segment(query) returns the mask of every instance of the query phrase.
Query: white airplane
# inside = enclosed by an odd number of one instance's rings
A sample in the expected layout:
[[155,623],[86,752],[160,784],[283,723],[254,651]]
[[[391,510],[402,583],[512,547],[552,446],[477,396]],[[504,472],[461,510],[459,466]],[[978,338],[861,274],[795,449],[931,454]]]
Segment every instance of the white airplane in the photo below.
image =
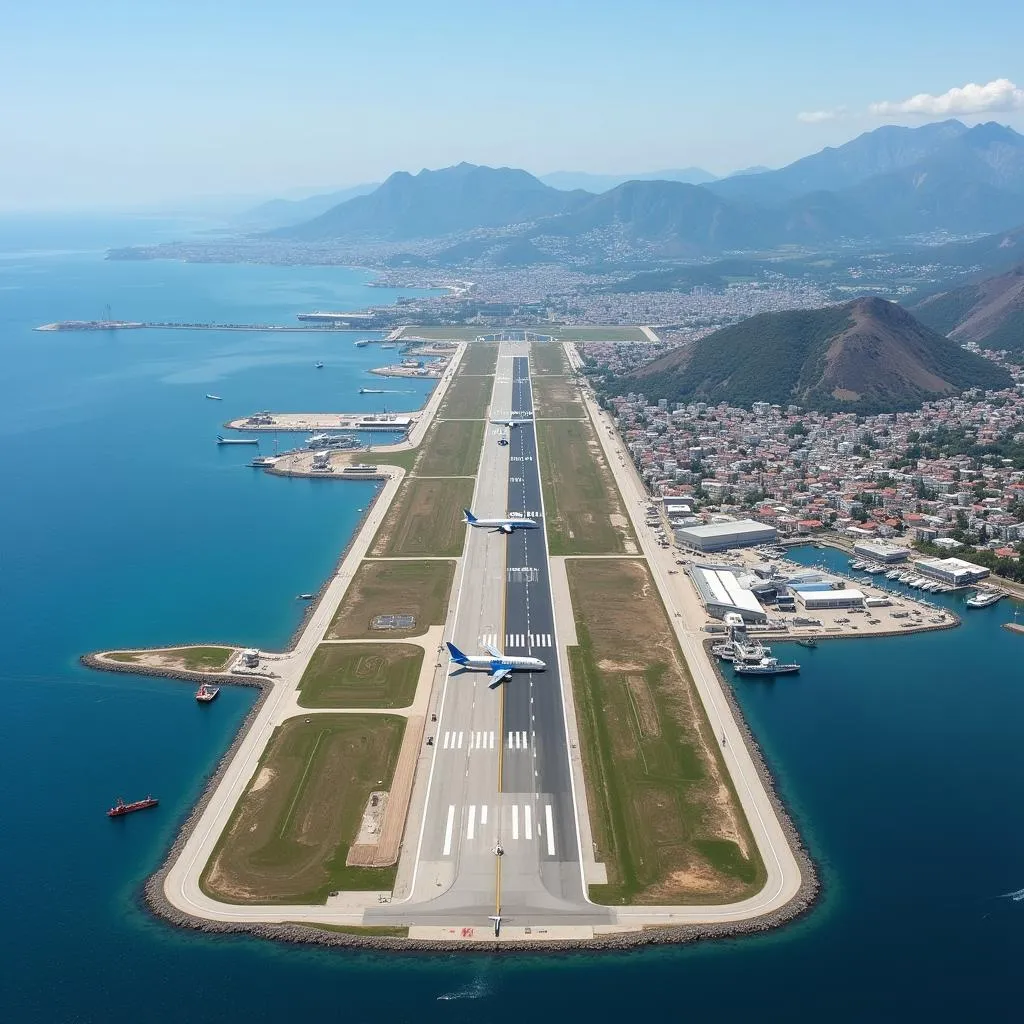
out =
[[483,645],[488,655],[466,655],[450,642],[446,642],[453,662],[465,669],[486,671],[490,673],[489,687],[493,688],[514,671],[541,671],[547,668],[545,662],[538,658],[526,656],[505,656],[492,645]]
[[536,520],[521,517],[502,519],[479,519],[468,509],[464,509],[465,518],[463,522],[472,527],[490,529],[495,532],[511,534],[517,529],[536,529],[539,525]]
[[492,425],[505,426],[509,428],[514,428],[521,425],[532,424],[532,416],[525,416],[521,417],[512,417],[505,419],[491,419],[490,422]]

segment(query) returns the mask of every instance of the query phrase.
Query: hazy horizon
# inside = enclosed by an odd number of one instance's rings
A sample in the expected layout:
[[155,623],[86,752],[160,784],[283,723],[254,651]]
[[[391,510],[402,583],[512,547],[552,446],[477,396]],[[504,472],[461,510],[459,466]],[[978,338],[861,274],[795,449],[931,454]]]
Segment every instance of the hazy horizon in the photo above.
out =
[[[571,2],[551,7],[529,0],[511,9],[489,9],[457,0],[425,7],[397,0],[382,14],[318,3],[201,5],[193,0],[158,10],[114,0],[85,6],[58,0],[44,8],[12,7],[5,20],[6,59],[0,74],[11,101],[0,116],[5,146],[0,168],[0,210],[13,211],[150,209],[229,197],[255,202],[278,196],[378,181],[396,170],[442,167],[461,162],[523,167],[539,175],[560,171],[618,174],[697,166],[719,176],[753,165],[778,166],[886,123],[919,124],[954,116],[969,124],[993,119],[1024,132],[1024,91],[1014,83],[1024,10],[1003,0],[986,9],[986,19],[948,20],[917,0],[896,6],[869,0],[853,9],[808,16],[805,4],[784,0],[768,8],[743,0],[719,11],[697,4],[641,1],[631,6]],[[872,40],[897,59],[869,62]]]

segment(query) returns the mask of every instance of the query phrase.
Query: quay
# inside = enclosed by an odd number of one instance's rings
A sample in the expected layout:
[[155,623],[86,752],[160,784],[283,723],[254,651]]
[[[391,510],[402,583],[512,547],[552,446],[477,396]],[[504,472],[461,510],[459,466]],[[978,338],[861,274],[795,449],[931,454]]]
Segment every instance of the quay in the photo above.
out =
[[327,430],[349,432],[389,432],[407,434],[413,429],[418,419],[417,414],[384,414],[372,415],[353,413],[282,413],[260,412],[247,417],[236,418],[224,424],[224,428],[237,431],[288,432],[323,431]]
[[322,323],[300,326],[273,324],[229,324],[207,323],[110,321],[82,321],[73,320],[55,322],[37,326],[34,330],[45,332],[75,332],[137,330],[173,330],[299,333],[322,333],[363,332],[368,328],[360,327],[338,326],[331,323]]

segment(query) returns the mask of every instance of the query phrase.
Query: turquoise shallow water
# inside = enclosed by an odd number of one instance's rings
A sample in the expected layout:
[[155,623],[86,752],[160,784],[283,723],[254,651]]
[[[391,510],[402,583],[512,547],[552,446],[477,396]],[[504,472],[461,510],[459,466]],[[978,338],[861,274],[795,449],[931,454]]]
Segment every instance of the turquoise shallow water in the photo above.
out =
[[[805,666],[798,678],[740,684],[739,698],[822,867],[825,898],[803,922],[767,936],[616,956],[484,958],[390,956],[311,950],[181,932],[148,917],[137,896],[254,698],[248,691],[227,689],[210,709],[197,709],[187,685],[87,672],[75,662],[81,650],[107,645],[223,638],[272,647],[286,641],[302,612],[294,595],[319,585],[350,533],[373,485],[277,480],[242,468],[252,451],[218,450],[211,442],[221,420],[255,408],[348,407],[380,351],[354,349],[349,338],[206,334],[44,335],[29,330],[39,321],[99,315],[107,302],[118,316],[288,320],[299,309],[387,301],[356,272],[333,269],[105,263],[93,249],[172,235],[173,224],[49,224],[39,229],[46,253],[31,252],[32,226],[0,223],[0,441],[4,472],[0,505],[0,610],[5,629],[0,727],[0,856],[3,1019],[17,1021],[275,1021],[307,1014],[350,1021],[516,1020],[569,1013],[594,1022],[653,1012],[660,1016],[859,1021],[1015,1017],[1023,906],[1001,895],[1024,887],[1023,639],[998,628],[1011,615],[1008,603],[965,615],[963,628],[930,636],[832,643],[788,652]],[[102,813],[113,798],[151,791],[162,798],[159,809],[112,824]],[[394,409],[419,405],[419,395],[389,396]]]

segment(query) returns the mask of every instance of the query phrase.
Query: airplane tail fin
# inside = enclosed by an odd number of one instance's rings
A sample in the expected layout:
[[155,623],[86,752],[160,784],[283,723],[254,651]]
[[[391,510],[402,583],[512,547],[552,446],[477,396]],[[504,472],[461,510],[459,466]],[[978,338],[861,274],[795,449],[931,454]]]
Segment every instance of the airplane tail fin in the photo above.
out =
[[478,518],[473,515],[469,508],[464,508],[464,513],[466,518],[466,522],[471,524],[476,522]]
[[454,645],[450,642],[445,642],[452,658],[456,663],[463,664],[467,661],[467,656]]

